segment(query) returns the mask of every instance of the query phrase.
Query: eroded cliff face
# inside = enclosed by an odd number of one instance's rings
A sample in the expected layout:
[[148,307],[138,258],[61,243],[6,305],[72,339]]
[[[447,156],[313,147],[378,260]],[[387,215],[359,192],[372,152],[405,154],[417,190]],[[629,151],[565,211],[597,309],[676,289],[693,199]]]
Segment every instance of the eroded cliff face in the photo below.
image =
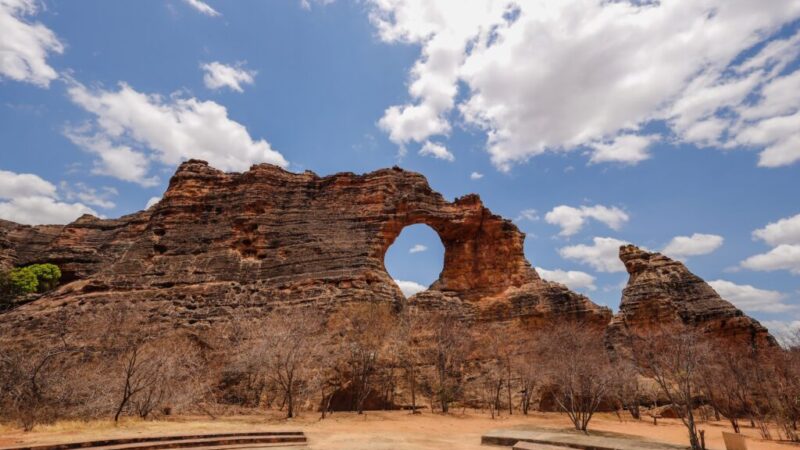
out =
[[625,346],[627,338],[632,334],[643,333],[662,327],[673,325],[685,325],[716,337],[741,344],[775,345],[775,341],[759,322],[749,317],[729,302],[723,299],[704,280],[690,272],[682,262],[673,260],[659,253],[646,252],[633,245],[620,247],[620,257],[629,275],[629,281],[623,291],[619,312],[614,317],[608,329],[609,338],[616,345]]
[[541,280],[523,255],[524,235],[511,222],[491,213],[474,194],[449,202],[432,190],[422,175],[395,168],[359,175],[344,173],[322,178],[310,172],[295,174],[267,164],[254,166],[246,173],[223,173],[196,159],[180,165],[160,203],[145,211],[109,221],[86,216],[69,225],[28,227],[0,221],[0,263],[8,266],[50,261],[61,266],[69,285],[2,316],[0,335],[52,333],[56,307],[90,320],[99,308],[112,302],[125,302],[148,316],[150,323],[168,326],[207,327],[228,319],[234,310],[259,317],[276,308],[306,306],[321,314],[329,314],[345,303],[366,301],[387,302],[401,307],[407,302],[383,266],[385,252],[406,225],[425,223],[438,233],[445,248],[444,269],[429,290],[410,298],[408,304],[426,310],[449,309],[469,320],[505,321],[516,318],[533,325],[552,320],[580,320],[605,326],[612,313],[562,285]]

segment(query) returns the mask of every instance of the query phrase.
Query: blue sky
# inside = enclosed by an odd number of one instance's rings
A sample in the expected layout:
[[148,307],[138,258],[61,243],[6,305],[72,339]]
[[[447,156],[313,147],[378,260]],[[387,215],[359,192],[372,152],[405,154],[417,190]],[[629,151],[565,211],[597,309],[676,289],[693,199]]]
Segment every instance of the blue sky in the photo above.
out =
[[[627,277],[613,254],[620,243],[629,242],[679,258],[727,298],[775,330],[800,325],[800,4],[791,0],[728,2],[721,0],[642,2],[577,0],[572,2],[369,0],[237,2],[215,1],[0,1],[0,217],[27,223],[65,223],[86,212],[110,218],[142,209],[162,193],[176,164],[189,157],[200,157],[225,170],[240,171],[259,161],[279,164],[293,171],[311,170],[323,176],[341,171],[365,172],[396,164],[422,173],[448,200],[475,191],[492,211],[512,219],[527,234],[526,255],[545,277],[564,283],[615,309]],[[441,269],[443,251],[434,232],[423,225],[406,228],[386,258],[387,269],[405,288],[432,283]]]

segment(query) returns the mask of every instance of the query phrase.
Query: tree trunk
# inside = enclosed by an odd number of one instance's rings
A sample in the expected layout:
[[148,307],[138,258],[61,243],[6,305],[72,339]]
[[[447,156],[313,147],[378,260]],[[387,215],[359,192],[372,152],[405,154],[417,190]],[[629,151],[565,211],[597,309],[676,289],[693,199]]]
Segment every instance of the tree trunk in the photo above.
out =
[[732,415],[729,419],[730,422],[735,433],[740,433],[740,429],[737,418],[733,416]]
[[416,379],[413,367],[412,366],[411,379],[411,388],[412,410],[412,414],[417,414],[416,407]]
[[507,387],[508,401],[508,405],[509,415],[513,415],[512,393],[511,378],[512,380],[511,367],[510,361],[508,361],[507,368]]

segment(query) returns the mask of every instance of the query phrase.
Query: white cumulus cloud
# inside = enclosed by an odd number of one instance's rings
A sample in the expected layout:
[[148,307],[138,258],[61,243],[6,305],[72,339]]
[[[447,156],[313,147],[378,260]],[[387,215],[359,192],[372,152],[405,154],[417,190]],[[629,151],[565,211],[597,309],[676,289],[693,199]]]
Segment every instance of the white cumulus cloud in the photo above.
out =
[[521,213],[515,218],[515,222],[527,221],[534,222],[539,220],[540,218],[536,209],[525,209],[519,212]]
[[395,282],[400,288],[403,293],[407,298],[419,292],[423,291],[428,288],[416,282],[412,281],[398,280],[394,280]]
[[63,180],[60,184],[60,190],[63,192],[66,199],[71,201],[78,200],[86,204],[106,209],[114,208],[116,205],[110,198],[117,196],[118,192],[115,188],[106,186],[98,189],[88,186],[82,182],[78,182],[71,185]]
[[453,162],[455,159],[454,155],[443,145],[428,141],[419,149],[419,154],[423,156],[431,156],[437,159]]
[[58,78],[57,71],[48,64],[47,58],[50,53],[60,54],[64,51],[64,46],[52,30],[38,22],[31,22],[24,20],[26,16],[34,15],[38,9],[38,2],[34,0],[0,0],[0,47],[0,79],[5,78],[17,81],[30,83],[42,87],[48,87],[50,82]]
[[242,84],[253,84],[257,72],[245,69],[240,64],[233,66],[220,63],[220,62],[205,63],[200,66],[205,73],[203,78],[205,86],[210,89],[219,89],[226,87],[239,93],[243,92]]
[[723,244],[724,240],[721,235],[695,233],[690,236],[675,236],[661,252],[672,258],[681,259],[691,256],[703,255],[711,253],[719,248]]
[[206,3],[200,0],[185,0],[186,3],[199,12],[205,15],[212,17],[218,16],[221,14]]
[[454,121],[485,131],[486,147],[495,166],[502,170],[546,152],[564,152],[587,147],[592,161],[634,164],[649,158],[647,149],[656,139],[646,126],[657,121],[679,140],[704,145],[760,150],[759,165],[769,167],[791,164],[800,157],[800,89],[796,89],[800,71],[789,63],[797,59],[798,36],[769,41],[782,27],[800,17],[800,2],[793,0],[756,1],[700,0],[625,1],[581,0],[567,2],[499,0],[441,0],[370,0],[370,18],[383,42],[418,45],[421,53],[409,72],[408,101],[388,107],[378,123],[400,147],[409,142],[424,142],[436,136],[449,136]]
[[725,280],[714,280],[707,283],[723,298],[729,301],[742,310],[749,312],[778,313],[785,312],[794,309],[794,306],[784,303],[786,295],[778,291],[761,289],[748,285],[741,285]]
[[573,260],[589,265],[599,272],[621,272],[625,271],[624,265],[619,258],[619,250],[620,246],[629,244],[627,242],[613,238],[605,237],[594,237],[592,245],[578,244],[580,245],[569,246],[559,249],[559,253],[562,258]]
[[559,235],[564,236],[570,236],[575,234],[580,231],[589,219],[593,219],[606,225],[613,230],[619,230],[629,219],[629,215],[617,207],[609,207],[601,205],[573,207],[565,205],[561,205],[555,207],[545,215],[545,221],[561,228]]
[[800,244],[800,214],[787,218],[781,219],[774,223],[770,223],[763,228],[753,231],[753,236],[762,240],[768,244],[774,246],[782,244]]
[[56,197],[56,186],[34,174],[18,174],[10,171],[0,170],[0,198],[11,199],[21,197],[41,196],[50,197]]
[[89,207],[81,203],[68,203],[59,200],[56,186],[34,174],[20,174],[0,169],[0,218],[28,225],[47,224],[62,224],[70,222],[85,214],[97,215],[97,213]]
[[421,244],[417,244],[415,245],[409,249],[409,253],[414,254],[414,253],[418,253],[426,251],[428,249],[427,246]]
[[744,260],[741,264],[742,267],[753,270],[762,271],[786,270],[796,275],[800,275],[800,245],[782,244],[765,253],[754,255]]
[[140,93],[125,83],[120,83],[118,90],[90,89],[79,83],[72,81],[68,89],[70,100],[95,116],[94,120],[80,126],[68,127],[65,133],[75,144],[98,156],[93,172],[148,186],[157,185],[157,177],[150,174],[152,162],[173,166],[190,157],[205,160],[218,169],[229,171],[245,171],[254,163],[271,163],[284,167],[288,166],[287,160],[264,139],[254,140],[243,125],[229,118],[227,108],[215,102],[177,95],[166,98],[159,95]]
[[478,180],[483,178],[485,176],[481,173],[477,172],[472,172],[470,175],[470,179],[473,180]]
[[543,279],[560,283],[565,285],[571,289],[576,290],[586,289],[587,290],[592,291],[596,290],[595,281],[595,277],[587,273],[580,271],[566,271],[558,269],[553,270],[549,270],[538,267],[535,268]]
[[145,206],[145,209],[148,209],[156,204],[160,201],[162,197],[151,197],[147,202]]
[[778,341],[782,345],[785,347],[800,345],[800,320],[789,321],[771,320],[761,322]]
[[613,162],[634,165],[651,157],[647,150],[652,143],[658,139],[658,135],[651,135],[643,136],[631,134],[618,136],[609,142],[597,142],[591,145],[592,149],[590,163],[596,163]]
[[770,251],[752,256],[741,262],[740,266],[751,270],[764,271],[786,270],[794,274],[800,274],[800,214],[779,220],[776,222],[770,223],[763,228],[753,231],[753,237],[762,240],[773,247]]

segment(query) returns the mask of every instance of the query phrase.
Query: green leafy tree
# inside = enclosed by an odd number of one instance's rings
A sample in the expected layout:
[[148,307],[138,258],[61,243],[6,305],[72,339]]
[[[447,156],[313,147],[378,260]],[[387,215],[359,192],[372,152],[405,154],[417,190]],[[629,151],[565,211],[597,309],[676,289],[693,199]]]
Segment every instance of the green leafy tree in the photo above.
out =
[[61,276],[61,271],[56,265],[47,263],[45,264],[34,264],[29,266],[16,268],[4,273],[0,273],[0,309],[4,309],[11,306],[18,297],[35,292],[43,293],[53,289],[58,286]]
[[21,268],[15,268],[10,271],[8,275],[8,281],[12,292],[17,295],[22,295],[31,293],[36,291],[39,285],[38,278],[35,273],[26,267]]
[[57,265],[46,263],[44,264],[35,264],[25,267],[35,275],[38,281],[38,287],[35,289],[39,292],[46,292],[57,287],[61,277],[61,271]]

